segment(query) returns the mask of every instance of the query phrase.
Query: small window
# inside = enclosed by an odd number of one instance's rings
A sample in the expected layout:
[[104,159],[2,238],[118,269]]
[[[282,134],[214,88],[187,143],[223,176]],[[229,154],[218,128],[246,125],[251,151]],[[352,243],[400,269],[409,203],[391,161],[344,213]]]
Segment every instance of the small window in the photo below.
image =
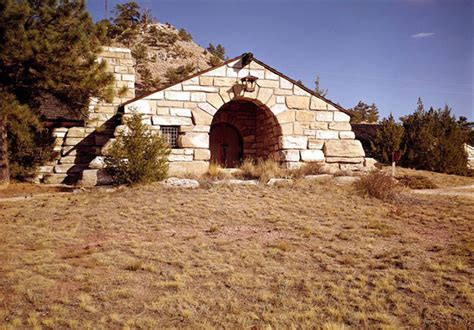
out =
[[176,148],[178,147],[177,143],[178,133],[178,127],[176,126],[161,126],[160,128],[161,136],[166,143],[172,148]]

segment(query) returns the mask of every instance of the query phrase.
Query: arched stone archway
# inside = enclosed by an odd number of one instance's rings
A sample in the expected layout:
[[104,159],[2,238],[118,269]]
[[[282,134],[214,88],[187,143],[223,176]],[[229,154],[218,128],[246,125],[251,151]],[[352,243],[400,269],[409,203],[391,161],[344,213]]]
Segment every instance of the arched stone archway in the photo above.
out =
[[[228,102],[221,106],[218,111],[214,114],[211,124],[211,131],[215,127],[224,123],[236,128],[242,140],[242,150],[238,161],[231,160],[231,165],[240,162],[247,158],[251,159],[264,158],[271,156],[277,157],[276,153],[279,151],[279,138],[282,134],[281,128],[277,119],[270,109],[261,103],[255,100],[244,98],[240,98]],[[210,137],[211,160],[219,159],[214,153],[223,154],[223,149],[228,148],[232,150],[238,149],[238,146],[230,145],[236,141],[230,128],[229,132],[226,136],[225,132],[218,137],[221,139],[213,139],[212,133]],[[219,147],[215,145],[219,143],[223,145]],[[229,165],[224,163],[223,165]]]

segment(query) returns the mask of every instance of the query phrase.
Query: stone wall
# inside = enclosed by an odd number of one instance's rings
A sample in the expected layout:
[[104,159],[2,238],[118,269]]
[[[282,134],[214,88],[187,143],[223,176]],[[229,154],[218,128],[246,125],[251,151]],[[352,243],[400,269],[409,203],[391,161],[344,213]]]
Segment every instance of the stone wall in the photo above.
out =
[[6,127],[1,117],[0,120],[0,184],[10,181],[9,180],[8,159],[7,148],[7,144]]
[[107,71],[113,73],[115,78],[115,97],[111,103],[104,102],[93,98],[90,103],[88,119],[84,127],[60,128],[55,128],[53,134],[56,140],[54,149],[58,156],[54,161],[39,168],[36,181],[48,183],[74,183],[81,178],[83,171],[89,168],[92,160],[97,156],[102,154],[101,150],[108,141],[113,138],[115,127],[120,123],[120,119],[116,116],[119,106],[135,96],[135,79],[134,62],[130,49],[110,47],[103,47],[103,51],[99,54],[98,61],[105,61],[107,65]]
[[[249,132],[246,148],[248,154],[255,153],[263,156],[270,153],[275,154],[280,162],[290,168],[300,166],[303,162],[324,161],[334,170],[342,169],[359,170],[364,167],[365,155],[360,142],[356,139],[349,122],[350,117],[330,102],[313,95],[259,61],[255,60],[243,67],[241,60],[236,60],[180,83],[126,104],[124,110],[126,115],[136,112],[143,114],[145,122],[155,129],[159,129],[161,125],[179,126],[179,147],[172,150],[170,168],[171,173],[181,173],[185,172],[204,173],[209,166],[209,131],[214,120],[221,120],[226,112],[226,105],[231,101],[243,101],[253,102],[258,109],[255,135],[252,139]],[[254,92],[245,92],[239,79],[250,74],[259,78]],[[234,114],[234,118],[225,119],[232,121],[239,121],[240,114]]]

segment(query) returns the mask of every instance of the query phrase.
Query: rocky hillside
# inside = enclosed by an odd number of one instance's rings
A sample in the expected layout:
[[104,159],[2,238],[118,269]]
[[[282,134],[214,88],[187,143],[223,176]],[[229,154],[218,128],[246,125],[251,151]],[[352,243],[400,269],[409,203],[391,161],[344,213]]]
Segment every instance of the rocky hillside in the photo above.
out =
[[190,34],[183,29],[179,30],[175,27],[168,23],[158,23],[142,25],[138,34],[125,41],[114,40],[112,44],[114,46],[127,47],[132,49],[132,53],[136,61],[137,80],[136,84],[137,90],[137,96],[174,82],[179,80],[198,71],[203,70],[218,63],[219,59],[204,48],[194,42]]

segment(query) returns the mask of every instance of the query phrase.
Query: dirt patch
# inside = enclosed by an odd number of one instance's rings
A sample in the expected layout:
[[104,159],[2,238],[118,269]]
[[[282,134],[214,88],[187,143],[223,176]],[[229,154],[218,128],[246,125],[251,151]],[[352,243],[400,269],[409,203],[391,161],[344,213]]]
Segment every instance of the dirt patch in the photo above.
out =
[[67,186],[53,186],[36,184],[28,183],[11,183],[7,185],[0,186],[0,198],[23,197],[30,197],[35,195],[48,193],[67,192],[72,192],[73,187]]

